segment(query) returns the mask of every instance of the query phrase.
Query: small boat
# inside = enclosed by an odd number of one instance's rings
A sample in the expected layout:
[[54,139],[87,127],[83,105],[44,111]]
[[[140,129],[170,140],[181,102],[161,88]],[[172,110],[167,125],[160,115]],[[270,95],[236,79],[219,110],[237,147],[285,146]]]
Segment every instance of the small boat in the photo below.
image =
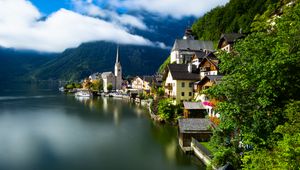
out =
[[64,92],[65,92],[65,88],[64,87],[60,87],[59,90],[59,91]]
[[88,91],[79,91],[75,93],[75,96],[80,97],[91,97],[92,96],[90,92]]
[[116,98],[122,98],[124,96],[122,94],[118,93],[113,93],[113,97]]

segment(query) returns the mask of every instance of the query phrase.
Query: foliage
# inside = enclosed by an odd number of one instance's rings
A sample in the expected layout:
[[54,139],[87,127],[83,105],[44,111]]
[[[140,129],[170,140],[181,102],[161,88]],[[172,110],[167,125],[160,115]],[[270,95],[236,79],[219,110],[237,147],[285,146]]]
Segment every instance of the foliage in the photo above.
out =
[[166,121],[171,121],[175,118],[180,114],[181,114],[182,110],[182,109],[181,105],[175,105],[173,104],[171,99],[161,99],[163,100],[159,100],[158,105],[158,114],[160,117],[161,118]]
[[161,97],[162,96],[166,93],[165,92],[164,88],[160,87],[157,89],[157,95]]
[[110,93],[111,90],[112,92],[113,86],[110,82],[107,87],[107,89]]
[[[222,72],[228,74],[223,77],[222,83],[213,87],[208,90],[209,95],[220,100],[217,106],[217,111],[221,114],[220,123],[217,130],[215,130],[212,140],[218,151],[215,155],[214,160],[214,164],[221,165],[228,161],[238,168],[241,166],[241,159],[243,154],[243,159],[244,167],[250,169],[268,169],[267,165],[263,168],[265,164],[276,167],[277,163],[273,159],[273,155],[283,155],[280,158],[292,165],[296,154],[300,154],[296,151],[291,153],[291,147],[298,146],[299,132],[292,136],[286,136],[281,129],[282,125],[286,126],[285,122],[289,119],[284,111],[287,103],[291,100],[299,101],[300,97],[300,62],[299,58],[300,54],[299,46],[300,42],[300,5],[296,2],[296,6],[286,9],[280,18],[276,19],[276,24],[272,31],[258,32],[253,33],[241,42],[237,43],[234,48],[234,52],[230,54],[225,53],[221,53],[219,57],[221,61],[220,68]],[[254,148],[251,152],[246,148]],[[244,147],[240,147],[240,140]]]
[[95,91],[101,91],[103,88],[103,83],[102,79],[100,80],[95,80],[92,82],[91,89]]
[[192,28],[193,32],[197,35],[198,39],[209,40],[219,40],[221,33],[227,33],[238,32],[241,28],[244,34],[250,32],[250,26],[256,14],[262,14],[270,5],[278,2],[280,0],[268,0],[264,1],[258,0],[229,0],[231,1],[224,6],[220,6],[215,8],[200,18],[193,24]]
[[72,82],[74,83],[69,83],[64,86],[66,89],[80,88],[82,87],[81,84],[77,83]]
[[170,65],[171,56],[169,56],[163,63],[159,68],[158,71],[160,73],[164,73],[165,70],[168,65],[169,63]]

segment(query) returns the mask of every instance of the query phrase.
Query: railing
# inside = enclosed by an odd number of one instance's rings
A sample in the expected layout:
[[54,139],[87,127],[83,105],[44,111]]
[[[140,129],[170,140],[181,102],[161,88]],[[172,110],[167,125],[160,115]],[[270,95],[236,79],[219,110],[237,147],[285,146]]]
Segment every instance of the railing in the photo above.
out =
[[211,160],[213,157],[213,156],[211,152],[205,147],[195,139],[193,138],[192,137],[192,142],[191,143],[204,154],[210,158]]

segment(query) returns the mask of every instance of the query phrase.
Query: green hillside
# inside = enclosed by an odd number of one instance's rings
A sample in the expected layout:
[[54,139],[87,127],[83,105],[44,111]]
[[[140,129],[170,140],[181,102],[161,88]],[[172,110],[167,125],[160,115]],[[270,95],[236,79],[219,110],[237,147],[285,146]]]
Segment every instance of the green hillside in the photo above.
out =
[[[52,60],[44,64],[39,67],[34,71],[30,73],[32,79],[43,80],[78,80],[83,78],[95,72],[113,71],[115,60],[117,44],[106,42],[93,42],[91,43],[86,43],[81,45],[77,48],[69,49],[64,52],[59,56]],[[160,63],[161,63],[166,59],[162,56],[167,56],[168,50],[157,48],[145,46],[127,45],[120,45],[120,58],[123,69],[124,75],[133,75],[154,74]]]
[[192,29],[195,34],[199,39],[208,40],[212,40],[217,41],[222,33],[226,33],[239,32],[241,29],[243,33],[249,33],[251,29],[251,25],[256,15],[263,14],[268,8],[270,6],[277,3],[281,0],[264,0],[266,1],[260,0],[229,0],[231,1],[224,6],[215,8],[200,18],[193,24]]

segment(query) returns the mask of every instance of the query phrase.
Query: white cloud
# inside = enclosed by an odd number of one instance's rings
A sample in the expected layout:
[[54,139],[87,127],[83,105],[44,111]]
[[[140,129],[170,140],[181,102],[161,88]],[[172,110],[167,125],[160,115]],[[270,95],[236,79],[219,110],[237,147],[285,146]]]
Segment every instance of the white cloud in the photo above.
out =
[[[143,10],[154,13],[157,13],[161,15],[170,16],[177,18],[180,18],[186,16],[194,16],[198,17],[201,16],[215,7],[218,6],[226,4],[230,0],[110,0],[110,2],[113,6],[120,7],[124,7],[130,10],[134,10],[138,11]],[[97,0],[100,1],[104,1],[102,0]]]
[[100,40],[129,44],[154,45],[152,42],[140,36],[128,33],[124,28],[115,24],[99,19],[79,14],[65,9],[61,9],[58,11],[53,13],[44,20],[39,20],[42,16],[38,9],[28,1],[24,0],[0,0],[0,46],[12,48],[36,50],[50,52],[60,52],[68,48],[77,46],[84,42]]
[[120,25],[126,26],[130,26],[143,30],[147,30],[147,27],[140,18],[131,15],[125,14],[119,14],[110,10],[100,8],[100,7],[94,4],[92,0],[72,0],[72,5],[73,3],[74,10],[80,13],[85,14],[91,16],[103,18],[110,20],[110,21]]

